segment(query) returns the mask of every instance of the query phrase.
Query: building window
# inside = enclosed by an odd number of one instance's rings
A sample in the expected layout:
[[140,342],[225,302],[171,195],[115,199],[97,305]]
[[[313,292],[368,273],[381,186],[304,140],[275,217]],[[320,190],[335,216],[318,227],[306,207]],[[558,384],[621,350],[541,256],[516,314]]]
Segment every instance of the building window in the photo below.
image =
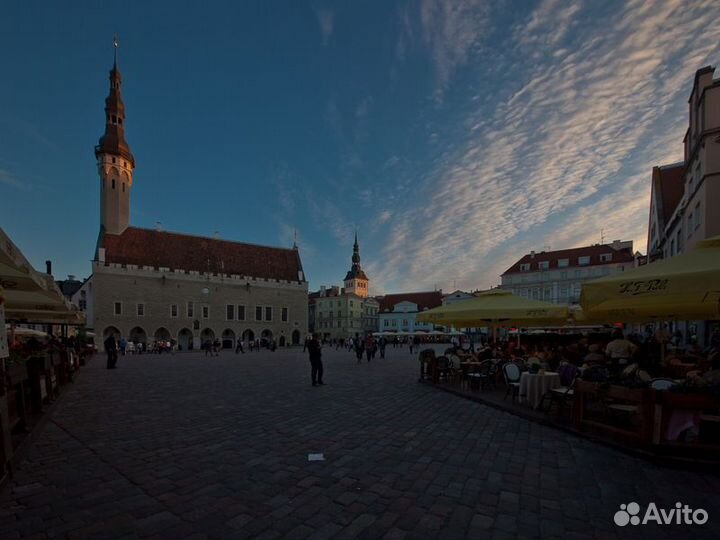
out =
[[186,310],[188,319],[189,318],[193,318],[194,316],[194,306],[193,302],[187,302],[187,310]]
[[564,267],[568,267],[569,265],[569,259],[565,258],[566,259],[559,259],[558,262],[558,267],[562,268]]
[[287,307],[283,307],[281,313],[281,321],[284,322],[288,322],[288,309]]
[[120,302],[115,302],[114,305],[114,314],[117,315],[122,315],[122,303]]
[[578,264],[582,266],[583,265],[588,265],[590,262],[590,257],[588,256],[582,256],[578,258]]
[[80,300],[79,303],[79,308],[81,311],[85,311],[87,306],[87,301],[85,300]]
[[530,264],[526,263],[520,265],[520,270],[523,271],[529,271],[530,269]]
[[226,305],[226,320],[230,321],[235,320],[235,306],[233,305]]
[[244,321],[246,316],[245,313],[245,306],[243,305],[238,305],[237,308],[237,319],[240,321]]
[[270,306],[266,306],[265,309],[265,320],[268,321],[272,321],[272,307]]
[[144,316],[144,304],[142,303],[138,303],[136,309],[137,316],[141,317]]
[[111,181],[111,185],[112,189],[115,189],[115,179],[112,179]]
[[600,257],[600,261],[603,262],[610,262],[612,259],[612,255],[611,253],[607,253],[605,254],[601,254]]
[[670,243],[670,255],[671,257],[675,255],[675,241],[673,238]]
[[383,326],[385,327],[389,327],[390,326],[390,322],[387,318],[386,320],[385,318]]
[[125,190],[125,184],[123,181],[122,186],[122,191],[124,194]]
[[176,304],[172,304],[171,307],[171,317],[176,318],[178,315],[178,305]]
[[560,274],[560,279],[567,279],[567,271],[561,271]]
[[539,263],[539,269],[541,270],[545,270],[549,269],[549,261],[542,261],[540,262]]
[[695,207],[694,214],[694,227],[695,229],[699,228],[700,224],[701,215],[700,210],[700,202],[698,202]]
[[207,319],[209,319],[209,306],[205,305],[203,306],[202,307],[202,318]]
[[262,321],[262,306],[256,306],[255,316],[255,320],[258,321]]
[[693,233],[693,214],[691,211],[688,215],[687,220],[687,227],[688,231],[687,234],[687,238],[691,238]]

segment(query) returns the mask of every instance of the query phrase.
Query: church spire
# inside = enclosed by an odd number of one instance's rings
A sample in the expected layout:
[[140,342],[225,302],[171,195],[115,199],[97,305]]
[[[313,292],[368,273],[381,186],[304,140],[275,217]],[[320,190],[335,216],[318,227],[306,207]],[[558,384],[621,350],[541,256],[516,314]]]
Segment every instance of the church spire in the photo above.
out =
[[354,270],[357,265],[357,269],[360,269],[360,258],[358,241],[357,236],[357,231],[355,231],[355,239],[353,249],[352,261]]
[[109,74],[110,84],[109,94],[105,101],[105,110],[106,118],[105,131],[95,149],[96,158],[103,154],[107,154],[123,158],[129,162],[134,169],[135,164],[134,159],[124,135],[125,113],[124,105],[121,94],[121,87],[122,81],[120,72],[117,65],[117,52],[119,43],[115,35],[113,39],[114,55],[114,62]]

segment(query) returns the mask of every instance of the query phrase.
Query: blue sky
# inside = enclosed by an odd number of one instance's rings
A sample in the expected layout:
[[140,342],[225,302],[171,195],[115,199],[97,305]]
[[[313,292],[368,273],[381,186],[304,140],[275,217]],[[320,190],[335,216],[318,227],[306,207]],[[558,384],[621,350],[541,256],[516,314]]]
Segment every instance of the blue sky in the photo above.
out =
[[528,250],[557,249],[598,242],[602,229],[606,240],[631,239],[645,251],[651,166],[681,160],[688,101],[695,69],[720,62],[720,3],[715,1],[499,2],[426,0],[346,2],[49,2],[15,0],[4,4],[0,21],[0,104],[0,223],[39,270],[52,258],[56,276],[88,276],[99,225],[99,184],[92,150],[102,132],[114,33],[119,33],[127,138],[137,161],[131,199],[133,225],[177,231],[270,245],[291,246],[295,228],[311,288],[339,283],[350,265],[354,227],[359,229],[362,259],[374,293],[458,288],[475,289],[496,285],[503,270]]

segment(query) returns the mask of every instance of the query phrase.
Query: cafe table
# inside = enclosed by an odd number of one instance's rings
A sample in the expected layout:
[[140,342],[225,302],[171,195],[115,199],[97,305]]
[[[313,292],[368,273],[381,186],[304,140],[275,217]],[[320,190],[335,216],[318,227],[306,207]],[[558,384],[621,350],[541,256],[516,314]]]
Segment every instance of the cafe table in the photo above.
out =
[[560,378],[558,372],[539,372],[537,373],[523,372],[520,379],[519,396],[520,401],[527,401],[534,409],[538,408],[542,401],[543,395],[550,390],[561,386]]

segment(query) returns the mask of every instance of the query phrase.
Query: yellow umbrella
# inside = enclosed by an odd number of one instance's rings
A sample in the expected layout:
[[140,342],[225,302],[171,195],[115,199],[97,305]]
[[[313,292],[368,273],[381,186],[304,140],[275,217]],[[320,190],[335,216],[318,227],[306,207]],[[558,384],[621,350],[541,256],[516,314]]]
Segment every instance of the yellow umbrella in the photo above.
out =
[[6,290],[20,290],[29,291],[46,290],[47,286],[45,281],[38,272],[33,269],[31,265],[2,229],[0,227],[0,287]]
[[608,322],[640,322],[656,320],[708,320],[720,318],[720,235],[700,242],[689,253],[588,282],[582,285],[580,302],[585,317],[589,320]]
[[422,312],[417,315],[417,320],[438,325],[453,326],[462,328],[499,325],[523,327],[538,327],[564,325],[568,319],[568,307],[529,299],[513,295],[510,291],[495,289],[478,294],[472,298]]

